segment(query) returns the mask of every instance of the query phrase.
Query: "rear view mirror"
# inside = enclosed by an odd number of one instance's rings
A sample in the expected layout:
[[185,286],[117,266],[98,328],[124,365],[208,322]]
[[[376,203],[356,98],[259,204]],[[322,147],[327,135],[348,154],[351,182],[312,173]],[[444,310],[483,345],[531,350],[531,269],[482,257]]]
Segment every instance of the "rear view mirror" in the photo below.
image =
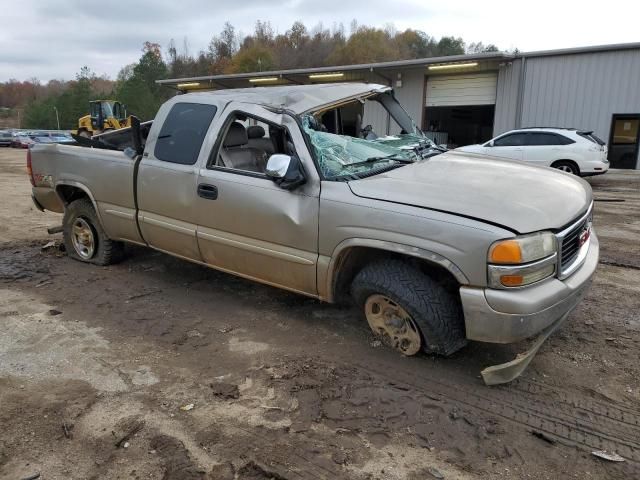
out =
[[265,172],[268,177],[272,178],[277,185],[286,190],[292,190],[305,183],[306,179],[299,157],[282,154],[274,154],[269,157]]

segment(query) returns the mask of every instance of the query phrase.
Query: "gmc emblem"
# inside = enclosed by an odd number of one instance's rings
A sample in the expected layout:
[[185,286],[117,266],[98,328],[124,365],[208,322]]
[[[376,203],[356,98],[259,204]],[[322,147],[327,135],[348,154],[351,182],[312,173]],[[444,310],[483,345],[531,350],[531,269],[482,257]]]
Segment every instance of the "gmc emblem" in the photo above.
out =
[[589,240],[591,231],[591,225],[590,223],[585,226],[584,230],[580,233],[578,244],[579,248],[581,247]]

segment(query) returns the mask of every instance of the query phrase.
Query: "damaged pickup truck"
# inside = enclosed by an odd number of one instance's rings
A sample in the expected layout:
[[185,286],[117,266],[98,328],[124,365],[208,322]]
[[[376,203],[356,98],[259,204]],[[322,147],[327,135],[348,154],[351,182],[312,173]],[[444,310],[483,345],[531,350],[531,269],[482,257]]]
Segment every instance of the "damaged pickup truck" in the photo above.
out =
[[[507,382],[520,374],[548,335],[561,324],[585,293],[598,262],[599,245],[592,228],[592,191],[585,181],[554,170],[470,154],[443,151],[424,136],[396,100],[390,87],[352,83],[255,88],[191,93],[173,97],[160,108],[155,121],[86,140],[90,146],[36,145],[27,154],[36,207],[64,214],[63,233],[67,254],[78,261],[105,265],[120,259],[126,242],[143,245],[223,271],[330,302],[351,299],[359,306],[373,332],[404,355],[427,352],[449,356],[470,341],[511,343],[538,336],[528,352],[511,362],[482,371],[486,384]],[[394,135],[378,136],[370,124],[380,124],[380,117]]]

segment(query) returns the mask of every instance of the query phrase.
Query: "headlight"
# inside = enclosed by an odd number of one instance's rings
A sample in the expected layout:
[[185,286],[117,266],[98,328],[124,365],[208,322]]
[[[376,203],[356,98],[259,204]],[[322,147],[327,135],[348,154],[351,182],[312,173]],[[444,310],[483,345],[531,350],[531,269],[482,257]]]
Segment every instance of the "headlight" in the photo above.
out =
[[557,261],[557,244],[555,235],[550,232],[540,232],[534,234],[521,236],[496,242],[490,247],[488,255],[488,279],[490,287],[497,288],[521,287],[537,282],[554,274]]

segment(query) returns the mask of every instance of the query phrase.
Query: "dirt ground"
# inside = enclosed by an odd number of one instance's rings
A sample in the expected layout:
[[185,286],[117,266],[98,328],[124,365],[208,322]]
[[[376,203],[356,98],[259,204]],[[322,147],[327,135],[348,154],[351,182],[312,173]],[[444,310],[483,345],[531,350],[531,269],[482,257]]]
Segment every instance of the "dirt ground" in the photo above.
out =
[[[636,172],[615,172],[590,180],[596,196],[595,225],[602,243],[601,262],[591,291],[567,322],[542,348],[522,377],[507,386],[484,387],[478,372],[486,366],[513,357],[519,348],[471,344],[447,360],[425,355],[406,359],[380,345],[369,333],[366,323],[353,309],[332,306],[195,265],[144,248],[129,248],[125,262],[102,268],[71,261],[57,247],[41,249],[50,240],[45,227],[60,224],[60,216],[38,212],[31,204],[24,151],[0,150],[0,479],[81,479],[420,479],[475,479],[640,478],[640,175]],[[594,449],[619,453],[626,461],[615,464],[592,456]]]

